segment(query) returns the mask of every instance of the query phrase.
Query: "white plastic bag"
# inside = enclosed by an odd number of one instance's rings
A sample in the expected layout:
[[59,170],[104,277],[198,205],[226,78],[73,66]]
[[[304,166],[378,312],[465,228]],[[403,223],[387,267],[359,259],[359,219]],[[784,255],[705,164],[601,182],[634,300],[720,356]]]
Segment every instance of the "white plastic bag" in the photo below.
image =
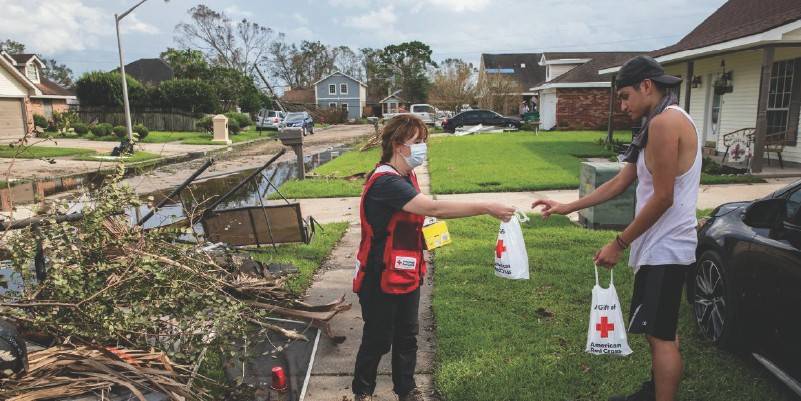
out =
[[529,270],[528,257],[520,224],[529,220],[527,216],[521,212],[517,212],[512,217],[509,222],[501,222],[495,249],[495,258],[494,267],[496,276],[511,279],[529,279]]
[[624,322],[619,300],[613,281],[613,272],[611,272],[609,287],[605,289],[599,286],[598,275],[598,268],[596,264],[595,269],[595,285],[592,290],[592,307],[589,320],[588,335],[585,352],[597,355],[606,355],[625,356],[632,353],[627,341],[626,327]]

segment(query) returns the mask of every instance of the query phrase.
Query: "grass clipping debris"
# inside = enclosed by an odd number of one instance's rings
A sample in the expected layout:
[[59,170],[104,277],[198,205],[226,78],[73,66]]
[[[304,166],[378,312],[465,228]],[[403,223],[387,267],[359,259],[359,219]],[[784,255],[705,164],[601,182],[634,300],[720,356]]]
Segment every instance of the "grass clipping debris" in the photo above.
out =
[[[15,271],[21,278],[21,287],[1,296],[0,309],[1,317],[15,322],[28,332],[35,332],[52,339],[51,345],[67,343],[101,349],[110,346],[119,348],[160,352],[181,366],[197,366],[208,349],[232,355],[251,337],[255,326],[262,330],[272,330],[295,339],[303,339],[302,335],[273,326],[263,321],[272,306],[292,307],[294,302],[285,288],[283,278],[245,275],[237,268],[204,251],[201,247],[175,243],[176,233],[163,230],[144,231],[129,224],[128,217],[121,213],[126,207],[138,204],[129,187],[118,186],[118,178],[89,195],[93,202],[86,203],[83,220],[71,223],[56,223],[54,217],[40,226],[4,233]],[[47,263],[47,276],[38,283],[32,265],[37,253],[37,242],[41,244]],[[0,397],[5,399],[26,382],[24,378],[0,380]],[[177,373],[168,379],[187,384],[192,378]],[[204,399],[204,391],[192,391],[193,396],[185,399]],[[125,386],[142,387],[132,378]],[[263,306],[254,308],[253,301]]]

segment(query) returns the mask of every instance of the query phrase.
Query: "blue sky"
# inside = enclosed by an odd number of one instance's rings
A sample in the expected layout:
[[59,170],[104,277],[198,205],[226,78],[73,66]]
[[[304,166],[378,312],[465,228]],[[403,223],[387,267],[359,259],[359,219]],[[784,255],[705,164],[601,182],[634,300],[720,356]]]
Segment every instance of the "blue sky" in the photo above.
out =
[[[725,0],[420,0],[406,2],[379,0],[310,0],[278,1],[266,0],[208,0],[203,3],[216,10],[223,10],[234,19],[247,18],[286,34],[291,41],[318,40],[331,45],[348,45],[354,48],[377,47],[409,40],[419,40],[431,45],[436,60],[455,56],[477,63],[481,52],[585,51],[650,50],[673,44],[721,5]],[[10,38],[26,43],[29,49],[65,63],[78,74],[91,70],[111,70],[118,64],[113,15],[135,4],[134,0],[0,0],[0,38]],[[187,10],[197,4],[198,0],[149,0],[123,22],[123,41],[128,62],[140,58],[156,57],[167,47],[174,46],[174,26],[188,19]]]

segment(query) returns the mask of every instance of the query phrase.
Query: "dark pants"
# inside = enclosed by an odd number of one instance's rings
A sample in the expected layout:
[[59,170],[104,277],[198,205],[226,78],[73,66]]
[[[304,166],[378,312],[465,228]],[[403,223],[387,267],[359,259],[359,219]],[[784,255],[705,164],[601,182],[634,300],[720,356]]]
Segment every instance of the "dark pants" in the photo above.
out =
[[392,349],[392,375],[394,392],[401,396],[407,394],[416,387],[414,376],[416,363],[418,324],[418,313],[420,294],[420,288],[408,294],[398,295],[388,295],[381,292],[378,283],[368,283],[366,279],[362,290],[359,295],[364,323],[362,339],[356,360],[352,389],[355,394],[373,394],[376,384],[377,369],[382,356]]

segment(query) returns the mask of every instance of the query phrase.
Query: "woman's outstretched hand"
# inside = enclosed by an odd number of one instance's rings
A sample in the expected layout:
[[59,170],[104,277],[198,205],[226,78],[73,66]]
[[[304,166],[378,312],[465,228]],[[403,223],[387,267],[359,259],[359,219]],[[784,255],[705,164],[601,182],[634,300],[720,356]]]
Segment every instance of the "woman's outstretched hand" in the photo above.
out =
[[489,203],[487,206],[487,214],[505,222],[508,222],[514,214],[516,209],[499,203]]

